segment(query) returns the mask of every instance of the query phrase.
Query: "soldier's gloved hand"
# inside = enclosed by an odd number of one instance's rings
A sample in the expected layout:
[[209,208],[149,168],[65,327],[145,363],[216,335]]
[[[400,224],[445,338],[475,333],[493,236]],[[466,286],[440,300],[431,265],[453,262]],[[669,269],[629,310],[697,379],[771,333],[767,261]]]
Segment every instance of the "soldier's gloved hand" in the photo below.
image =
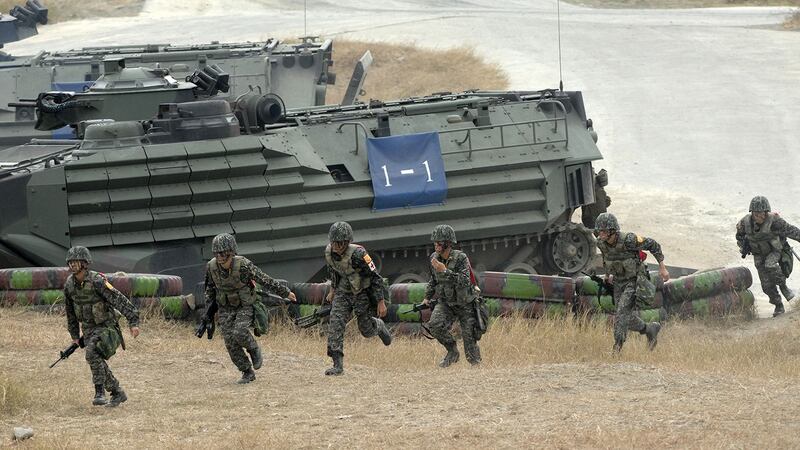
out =
[[431,304],[430,303],[430,300],[428,298],[424,298],[422,301],[422,304],[427,305]]
[[131,327],[130,330],[131,333],[134,338],[137,338],[140,333],[140,330],[138,326],[134,326],[136,327]]
[[287,297],[289,300],[296,303],[297,301],[296,295],[292,292],[290,290],[290,292]]

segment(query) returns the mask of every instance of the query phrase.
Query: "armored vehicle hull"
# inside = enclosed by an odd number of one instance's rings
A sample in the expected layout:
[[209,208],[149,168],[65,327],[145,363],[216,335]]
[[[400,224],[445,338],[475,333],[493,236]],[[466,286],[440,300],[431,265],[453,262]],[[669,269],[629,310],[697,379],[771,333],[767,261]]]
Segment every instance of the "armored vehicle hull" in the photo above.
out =
[[217,93],[218,98],[232,100],[252,91],[258,94],[274,93],[280,96],[289,108],[324,105],[327,85],[335,82],[335,75],[329,70],[332,65],[332,43],[329,39],[321,43],[307,37],[301,43],[285,43],[272,39],[262,42],[228,43],[216,43],[192,45],[173,45],[159,44],[95,47],[90,47],[63,52],[41,52],[37,55],[10,57],[8,61],[0,62],[0,148],[26,143],[32,138],[51,138],[54,132],[34,130],[34,108],[30,102],[26,103],[19,101],[36,99],[40,93],[50,91],[64,91],[83,92],[104,73],[104,60],[111,58],[124,61],[128,67],[142,67],[167,69],[171,76],[179,80],[191,75],[199,68],[216,64],[230,75],[228,93]]
[[[192,103],[161,108],[172,113],[152,122],[157,133],[130,138],[136,128],[126,127],[126,139],[101,145],[96,143],[31,145],[0,152],[6,168],[0,172],[0,190],[7,201],[0,203],[0,267],[63,264],[65,250],[72,245],[89,246],[98,270],[176,274],[190,284],[202,280],[205,262],[212,257],[210,241],[218,232],[234,233],[240,252],[272,275],[294,281],[318,281],[324,276],[322,255],[331,222],[347,220],[355,230],[354,240],[366,246],[384,275],[394,282],[426,280],[432,227],[443,222],[455,227],[460,247],[468,251],[476,270],[574,274],[588,266],[595,252],[593,236],[584,226],[570,221],[575,209],[595,202],[592,162],[601,159],[591,121],[586,119],[581,92],[544,91],[520,92],[473,92],[437,95],[390,102],[287,110],[280,120],[257,133],[236,135],[235,119],[225,101],[219,109],[218,131],[212,126],[197,128],[200,112],[214,109]],[[189,122],[193,135],[181,128]]]

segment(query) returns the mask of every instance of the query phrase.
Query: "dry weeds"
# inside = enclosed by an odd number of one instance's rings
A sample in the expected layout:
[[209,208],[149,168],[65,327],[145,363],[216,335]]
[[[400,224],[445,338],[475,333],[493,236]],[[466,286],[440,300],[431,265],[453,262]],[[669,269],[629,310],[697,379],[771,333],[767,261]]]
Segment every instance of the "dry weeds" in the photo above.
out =
[[327,93],[327,103],[339,103],[343,97],[356,63],[366,50],[370,50],[374,59],[365,81],[364,89],[367,94],[358,98],[366,103],[370,99],[390,100],[412,96],[420,96],[442,91],[459,92],[469,89],[506,89],[508,80],[502,69],[487,63],[477,56],[471,48],[458,48],[443,50],[423,50],[412,44],[393,44],[342,40],[338,39],[334,43],[334,52],[333,57],[337,74],[337,84],[329,87]]
[[[187,325],[154,319],[142,323],[143,334],[110,361],[129,395],[130,401],[114,411],[90,406],[92,391],[89,371],[80,351],[51,370],[46,367],[70,341],[62,318],[17,310],[5,310],[0,321],[0,378],[23,394],[12,411],[1,410],[0,430],[25,424],[33,427],[37,435],[21,448],[93,448],[97,447],[188,448],[376,448],[455,448],[540,446],[562,448],[624,448],[654,446],[677,448],[783,448],[797,446],[800,427],[792,418],[800,412],[800,392],[794,387],[800,361],[800,314],[792,313],[773,321],[669,322],[655,352],[647,352],[642,337],[632,335],[621,357],[610,356],[611,333],[604,323],[551,319],[534,322],[518,319],[497,322],[481,342],[484,363],[476,369],[463,362],[445,371],[435,366],[443,351],[434,341],[400,337],[387,349],[376,339],[362,339],[350,325],[345,345],[345,376],[330,379],[321,374],[331,362],[325,355],[325,339],[317,333],[277,326],[260,341],[267,357],[256,382],[242,387],[233,382],[239,377],[219,340],[195,339]],[[10,443],[5,435],[0,445]]]
[[697,8],[720,7],[755,6],[800,6],[800,0],[565,0],[571,3],[597,8],[652,8],[656,9],[667,8]]
[[[48,8],[48,17],[50,23],[62,22],[70,20],[101,17],[112,17],[135,16],[140,12],[146,0],[43,0],[44,5]],[[7,13],[16,5],[24,5],[26,0],[0,0],[0,12]]]

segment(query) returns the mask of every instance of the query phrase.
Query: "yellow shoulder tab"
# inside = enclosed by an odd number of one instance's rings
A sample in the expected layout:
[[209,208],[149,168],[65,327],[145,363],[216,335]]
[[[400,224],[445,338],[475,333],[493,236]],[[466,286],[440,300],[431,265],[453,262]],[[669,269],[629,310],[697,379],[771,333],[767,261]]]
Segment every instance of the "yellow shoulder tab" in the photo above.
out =
[[636,235],[636,240],[637,244],[641,244],[643,243],[645,239],[642,237],[638,235]]

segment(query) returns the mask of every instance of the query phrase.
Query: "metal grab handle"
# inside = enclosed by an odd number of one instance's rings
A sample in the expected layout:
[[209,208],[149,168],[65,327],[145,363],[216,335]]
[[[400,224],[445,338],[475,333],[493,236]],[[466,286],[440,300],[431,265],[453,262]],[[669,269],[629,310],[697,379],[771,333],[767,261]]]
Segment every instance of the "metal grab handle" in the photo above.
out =
[[355,139],[356,144],[353,153],[357,155],[359,148],[359,143],[357,135],[357,128],[361,128],[364,132],[365,138],[369,137],[369,131],[362,123],[358,122],[344,122],[338,126],[336,133],[342,133],[342,128],[346,125],[354,125]]

